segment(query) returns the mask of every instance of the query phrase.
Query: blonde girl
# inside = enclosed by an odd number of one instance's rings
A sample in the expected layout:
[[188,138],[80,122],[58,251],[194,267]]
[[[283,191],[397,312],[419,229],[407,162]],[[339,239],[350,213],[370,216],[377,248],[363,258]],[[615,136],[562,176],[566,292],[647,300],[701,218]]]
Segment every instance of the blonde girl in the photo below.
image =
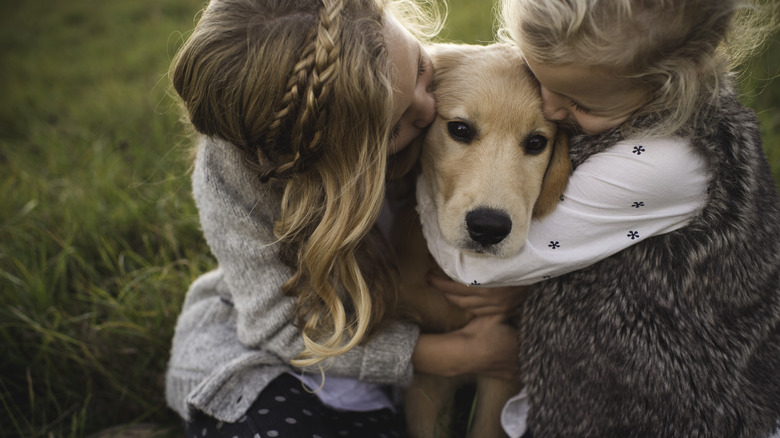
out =
[[397,282],[394,259],[375,224],[383,202],[387,166],[394,156],[422,132],[435,116],[430,59],[416,38],[435,33],[439,23],[425,9],[410,1],[360,0],[212,0],[172,64],[171,74],[174,87],[199,138],[192,187],[205,237],[220,267],[193,282],[178,320],[166,380],[167,403],[185,420],[187,436],[334,436],[345,433],[366,437],[405,432],[388,385],[410,383],[413,369],[434,374],[483,373],[516,374],[514,332],[496,319],[479,319],[460,331],[439,335],[420,335],[416,325],[392,319]]
[[[487,286],[533,284],[522,311],[520,361],[526,391],[506,405],[502,422],[510,437],[586,436],[679,437],[702,436],[757,437],[772,434],[780,422],[780,199],[762,147],[755,115],[737,102],[732,65],[751,53],[773,28],[773,2],[762,5],[740,0],[502,0],[503,34],[520,47],[541,87],[545,116],[572,130],[571,158],[575,169],[559,207],[546,219],[533,223],[523,252],[503,260],[475,257],[444,241],[432,216],[422,212],[428,246],[447,274],[463,283]],[[435,283],[457,303],[470,309],[501,309],[512,297],[438,278]],[[422,189],[420,206],[431,198]]]

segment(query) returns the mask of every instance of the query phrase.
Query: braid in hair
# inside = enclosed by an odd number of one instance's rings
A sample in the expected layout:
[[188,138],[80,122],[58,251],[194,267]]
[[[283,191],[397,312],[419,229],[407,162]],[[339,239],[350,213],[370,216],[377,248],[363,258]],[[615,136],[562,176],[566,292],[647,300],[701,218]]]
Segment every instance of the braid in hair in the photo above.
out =
[[[287,83],[286,87],[287,91],[280,102],[280,108],[274,112],[274,117],[268,129],[264,142],[270,152],[280,140],[281,133],[292,129],[292,124],[289,120],[292,114],[296,114],[300,106],[301,94],[301,90],[305,88],[309,73],[312,67],[314,44],[309,44],[304,50],[301,60],[295,64],[293,71]],[[260,169],[260,178],[261,182],[266,182],[272,177],[278,176],[280,172],[275,164],[268,164]],[[262,148],[257,148],[257,152],[260,164],[263,162],[262,152]],[[273,161],[277,161],[279,157],[268,157]]]
[[[304,48],[301,59],[294,67],[287,85],[287,91],[280,103],[280,107],[276,112],[265,139],[267,146],[279,141],[285,128],[292,128],[292,134],[289,140],[292,154],[288,161],[280,164],[270,164],[263,167],[260,172],[260,179],[264,182],[272,178],[287,178],[292,174],[303,170],[307,162],[315,158],[321,146],[322,133],[327,117],[327,103],[332,91],[331,83],[335,77],[338,65],[339,48],[334,37],[340,30],[340,14],[344,4],[339,0],[323,0],[317,27],[311,34],[311,43]],[[293,123],[289,119],[297,112],[299,117]]]

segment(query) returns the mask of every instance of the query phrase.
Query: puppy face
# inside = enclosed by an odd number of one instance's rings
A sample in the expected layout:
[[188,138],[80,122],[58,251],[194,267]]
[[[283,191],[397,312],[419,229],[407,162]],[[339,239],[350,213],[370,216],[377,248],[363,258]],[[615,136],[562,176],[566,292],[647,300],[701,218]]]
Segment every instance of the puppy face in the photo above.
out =
[[424,141],[421,157],[424,177],[436,205],[439,226],[445,238],[450,244],[471,252],[503,257],[517,253],[524,245],[529,225],[533,217],[543,216],[553,208],[564,188],[571,169],[565,137],[558,133],[555,123],[544,120],[539,86],[527,71],[524,61],[516,49],[503,45],[482,46],[436,45],[429,49],[435,68],[435,92],[438,115],[430,127]]

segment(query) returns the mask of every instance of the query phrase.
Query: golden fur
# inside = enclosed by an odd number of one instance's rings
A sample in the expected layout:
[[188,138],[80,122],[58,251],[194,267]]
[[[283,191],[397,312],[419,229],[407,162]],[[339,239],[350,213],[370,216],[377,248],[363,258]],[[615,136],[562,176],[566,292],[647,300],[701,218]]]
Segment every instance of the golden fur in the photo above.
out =
[[[435,81],[438,115],[425,136],[421,154],[422,171],[436,205],[439,226],[448,242],[465,249],[495,256],[508,256],[522,249],[531,218],[544,216],[554,208],[566,185],[571,171],[566,136],[542,116],[542,103],[538,86],[527,70],[518,50],[506,45],[479,46],[437,45],[429,49],[436,71]],[[414,206],[411,201],[400,208],[394,228],[393,239],[400,260],[402,277],[401,305],[417,318],[425,332],[447,332],[465,325],[471,317],[466,311],[448,302],[441,293],[427,285],[424,274],[432,267]],[[437,437],[445,435],[450,416],[445,412],[456,388],[463,380],[417,374],[406,395],[407,418],[411,437]],[[507,398],[520,391],[520,383],[484,378],[478,378],[476,415],[470,437],[503,437],[498,416]],[[473,240],[467,227],[469,212],[480,210],[501,212],[511,219],[511,229],[504,239],[494,244]],[[463,123],[473,135],[466,141],[454,134],[463,132]]]

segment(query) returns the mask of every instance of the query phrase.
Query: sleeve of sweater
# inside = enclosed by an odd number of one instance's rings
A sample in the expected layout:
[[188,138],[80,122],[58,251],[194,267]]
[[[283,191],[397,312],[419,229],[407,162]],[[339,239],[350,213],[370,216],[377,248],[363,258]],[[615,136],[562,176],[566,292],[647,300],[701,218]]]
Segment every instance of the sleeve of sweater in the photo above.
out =
[[[236,308],[238,338],[247,347],[269,350],[287,364],[303,350],[302,333],[292,324],[296,299],[281,294],[281,286],[292,274],[292,270],[281,262],[277,255],[278,245],[272,229],[280,207],[281,193],[273,189],[271,184],[260,184],[256,177],[247,170],[238,151],[230,144],[219,140],[203,138],[199,145],[193,176],[193,191],[205,237],[225,276],[231,296],[222,298],[232,303]],[[418,327],[412,324],[396,322],[390,324],[368,341],[339,357],[328,361],[326,373],[379,383],[409,383],[412,376],[411,355],[418,338]]]
[[541,220],[532,221],[525,245],[518,254],[505,258],[488,257],[464,251],[445,241],[438,227],[435,205],[424,183],[417,184],[418,208],[429,250],[445,272],[454,279],[467,284],[478,284],[486,287],[530,284],[589,266],[642,240],[679,229],[687,224],[704,205],[708,180],[706,162],[697,155],[688,141],[680,138],[660,138],[638,142],[631,140],[622,141],[605,151],[591,156],[573,172],[562,200],[551,214]]

